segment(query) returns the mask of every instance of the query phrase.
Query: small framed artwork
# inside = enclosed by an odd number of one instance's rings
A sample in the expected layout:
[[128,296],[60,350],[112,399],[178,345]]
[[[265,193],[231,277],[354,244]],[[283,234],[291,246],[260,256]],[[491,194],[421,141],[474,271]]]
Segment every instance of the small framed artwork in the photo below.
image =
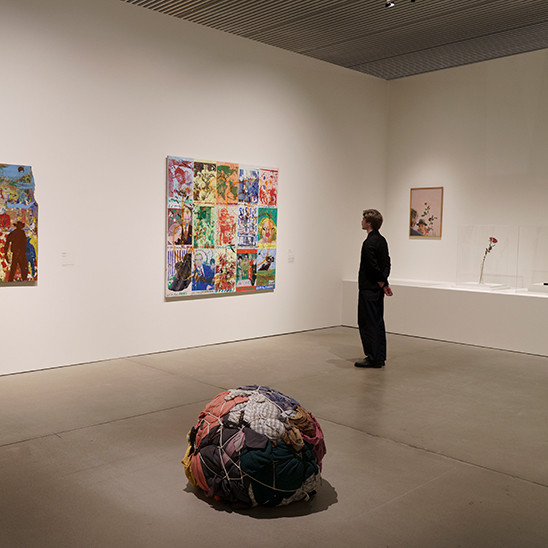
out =
[[442,234],[443,189],[443,187],[429,187],[425,188],[412,188],[410,191],[410,211],[409,234],[409,238],[441,238]]

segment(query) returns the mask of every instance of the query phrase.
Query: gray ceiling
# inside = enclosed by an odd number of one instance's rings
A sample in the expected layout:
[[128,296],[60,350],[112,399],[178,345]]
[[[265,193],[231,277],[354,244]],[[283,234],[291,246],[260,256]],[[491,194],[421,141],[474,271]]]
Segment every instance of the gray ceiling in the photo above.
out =
[[384,0],[121,0],[126,2],[253,40],[389,80],[545,48],[548,48],[548,0],[393,0],[396,6],[387,8]]

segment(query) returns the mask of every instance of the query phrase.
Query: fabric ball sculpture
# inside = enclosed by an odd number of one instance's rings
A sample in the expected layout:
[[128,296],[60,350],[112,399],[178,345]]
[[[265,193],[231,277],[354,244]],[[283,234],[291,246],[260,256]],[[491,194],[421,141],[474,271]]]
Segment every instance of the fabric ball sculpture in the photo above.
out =
[[208,497],[233,504],[280,506],[302,499],[307,499],[313,494],[320,480],[322,460],[326,452],[323,433],[316,419],[294,400],[273,389],[263,386],[249,385],[219,393],[199,415],[197,424],[188,433],[189,446],[182,462],[187,477],[192,485],[200,487]]

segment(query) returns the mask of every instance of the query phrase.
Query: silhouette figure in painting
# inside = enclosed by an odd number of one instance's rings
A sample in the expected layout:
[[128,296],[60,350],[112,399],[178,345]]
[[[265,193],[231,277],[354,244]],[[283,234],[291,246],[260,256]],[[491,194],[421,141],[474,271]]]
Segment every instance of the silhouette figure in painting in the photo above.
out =
[[191,260],[192,256],[189,251],[184,257],[182,261],[178,261],[175,265],[176,274],[169,288],[172,291],[182,291],[187,288],[190,284],[192,279],[192,275]]
[[27,256],[26,257],[27,243],[27,238],[23,229],[24,223],[18,220],[15,224],[15,229],[7,236],[5,246],[5,252],[6,260],[8,260],[8,254],[11,246],[12,257],[11,262],[11,266],[8,281],[10,282],[14,281],[15,274],[18,266],[19,266],[22,280],[26,281],[28,277]]

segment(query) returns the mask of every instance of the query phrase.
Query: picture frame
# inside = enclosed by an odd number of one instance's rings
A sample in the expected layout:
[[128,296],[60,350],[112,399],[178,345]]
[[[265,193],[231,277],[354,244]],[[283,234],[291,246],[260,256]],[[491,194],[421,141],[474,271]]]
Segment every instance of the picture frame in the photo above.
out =
[[275,290],[278,220],[277,196],[278,190],[278,168],[172,156],[167,156],[166,259],[165,298],[191,297]]
[[410,195],[409,237],[415,239],[440,239],[442,235],[443,193],[443,187],[425,187],[423,188],[410,188]]
[[38,280],[38,205],[35,199],[35,183],[31,165],[0,164],[0,285],[9,284],[35,284]]

